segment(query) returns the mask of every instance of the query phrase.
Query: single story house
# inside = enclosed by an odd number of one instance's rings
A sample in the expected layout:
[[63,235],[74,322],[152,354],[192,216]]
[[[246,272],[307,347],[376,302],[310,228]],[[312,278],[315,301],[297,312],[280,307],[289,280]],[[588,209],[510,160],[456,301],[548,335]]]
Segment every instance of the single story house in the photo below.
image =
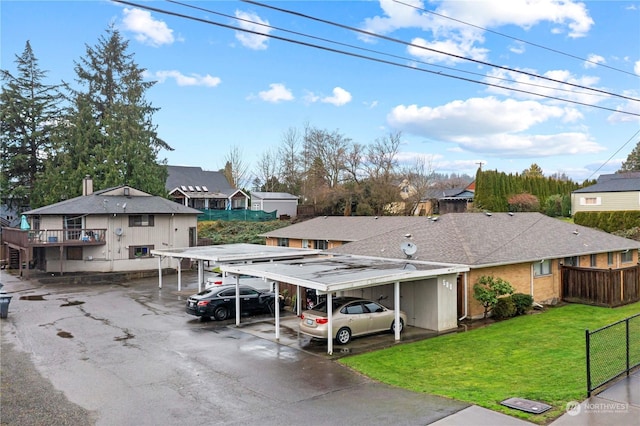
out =
[[288,247],[319,249],[330,249],[349,242],[362,240],[387,231],[404,227],[423,222],[426,218],[402,216],[321,216],[259,235],[266,238],[266,245]]
[[[325,248],[327,253],[439,263],[468,267],[469,271],[459,275],[457,280],[458,310],[459,318],[483,315],[483,308],[473,297],[473,286],[482,275],[492,275],[510,282],[518,292],[529,294],[539,303],[552,303],[561,297],[561,265],[608,269],[619,269],[637,264],[640,242],[615,236],[595,229],[575,225],[537,213],[449,213],[436,218],[412,217],[320,217],[264,234],[267,245],[296,247]],[[408,244],[415,254],[402,249]]]
[[[79,272],[110,272],[150,270],[157,270],[158,264],[151,254],[152,249],[166,247],[183,247],[197,245],[197,217],[200,211],[136,189],[125,185],[93,192],[93,181],[87,176],[83,183],[83,196],[24,212],[28,222],[28,229],[2,228],[2,242],[8,249],[19,253],[21,266],[27,264],[39,270],[50,273]],[[168,258],[163,266],[175,268]]]
[[596,184],[576,190],[571,193],[571,210],[572,214],[579,212],[622,211],[629,210],[640,210],[640,172],[626,172],[622,173],[608,174],[600,175]]
[[223,173],[218,171],[205,171],[201,167],[181,166],[174,166],[168,165],[168,177],[165,186],[170,199],[186,206],[202,210],[208,209],[215,210],[226,210],[249,209],[249,196],[241,190],[231,186]]
[[277,211],[276,215],[277,217],[288,216],[292,218],[297,216],[297,207],[299,197],[288,193],[278,192],[261,192],[253,191],[251,194],[251,210],[260,210],[268,212]]

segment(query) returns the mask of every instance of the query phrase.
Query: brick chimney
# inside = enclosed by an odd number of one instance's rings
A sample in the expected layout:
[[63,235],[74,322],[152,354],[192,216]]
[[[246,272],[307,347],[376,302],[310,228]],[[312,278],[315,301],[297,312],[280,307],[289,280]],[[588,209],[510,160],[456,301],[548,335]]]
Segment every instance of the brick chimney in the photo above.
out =
[[86,175],[83,179],[82,195],[85,196],[91,195],[93,192],[93,181],[90,175]]

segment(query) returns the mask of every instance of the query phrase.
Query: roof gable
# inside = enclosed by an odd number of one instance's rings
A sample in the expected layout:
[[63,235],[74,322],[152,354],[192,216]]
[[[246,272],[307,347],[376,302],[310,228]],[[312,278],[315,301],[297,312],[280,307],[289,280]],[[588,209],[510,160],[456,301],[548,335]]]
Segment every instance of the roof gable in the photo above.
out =
[[[154,196],[139,190],[124,186],[94,192],[89,195],[81,196],[25,212],[26,215],[96,215],[129,214],[180,214],[199,215],[200,211],[166,199],[158,196]],[[130,190],[127,195],[126,189]]]
[[231,186],[223,173],[218,171],[204,171],[201,167],[181,166],[167,166],[168,176],[165,186],[168,192],[173,192],[176,188],[180,189],[185,193],[209,193],[228,194],[232,193],[236,190]]

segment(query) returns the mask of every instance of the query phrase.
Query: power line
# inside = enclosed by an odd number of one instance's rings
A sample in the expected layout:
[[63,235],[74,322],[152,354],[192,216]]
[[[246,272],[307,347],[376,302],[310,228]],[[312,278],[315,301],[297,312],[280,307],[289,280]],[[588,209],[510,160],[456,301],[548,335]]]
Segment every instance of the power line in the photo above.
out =
[[591,174],[587,180],[591,179],[594,175],[613,159],[613,157],[619,153],[627,144],[636,138],[640,133],[640,129],[637,131],[615,152],[599,167]]
[[[471,71],[458,69],[442,65],[429,63],[412,58],[405,57],[358,46],[321,37],[290,30],[275,26],[223,13],[197,6],[183,3],[175,0],[166,0],[167,2],[193,9],[240,21],[246,22],[255,25],[300,36],[350,48],[413,62],[433,67],[445,69],[456,72],[480,76],[489,79],[513,83],[525,86],[529,86],[570,93],[581,95],[594,96],[604,96],[609,97],[609,95],[598,93],[587,93],[564,88],[547,86],[530,82],[520,82],[516,80],[501,77],[493,76]],[[510,90],[506,87],[505,90]]]
[[298,12],[261,3],[251,0],[241,0],[243,2],[270,9],[319,22],[378,38],[412,47],[437,53],[463,60],[522,74],[541,79],[593,91],[603,93],[611,96],[633,101],[640,102],[640,99],[638,99],[598,89],[558,80],[541,75],[494,64],[488,62],[462,56],[423,46],[418,45],[401,40],[335,22],[315,17]]
[[613,67],[608,65],[584,58],[549,47],[528,41],[493,30],[488,29],[465,21],[448,16],[426,9],[422,8],[397,0],[392,0],[396,3],[400,4],[437,16],[441,18],[451,20],[475,28],[523,43],[529,45],[555,53],[583,61],[597,66],[606,68],[623,73],[636,77],[640,77],[636,74],[631,72]]
[[506,87],[495,84],[480,81],[435,71],[418,68],[408,65],[354,53],[317,45],[270,34],[266,34],[251,30],[183,14],[123,0],[112,0],[118,3],[124,4],[142,9],[196,21],[225,28],[283,41],[327,51],[357,58],[399,67],[415,71],[419,71],[436,75],[487,86],[494,87],[514,92],[524,93],[544,98],[605,110],[618,113],[640,117],[640,114],[601,106],[553,96],[541,94],[520,89]]

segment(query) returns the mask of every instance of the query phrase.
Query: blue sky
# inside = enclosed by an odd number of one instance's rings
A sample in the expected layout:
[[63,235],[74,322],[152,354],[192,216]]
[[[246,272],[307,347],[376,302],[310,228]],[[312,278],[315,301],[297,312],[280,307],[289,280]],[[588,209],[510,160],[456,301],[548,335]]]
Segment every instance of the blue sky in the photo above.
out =
[[[499,0],[461,1],[278,1],[265,4],[343,25],[335,26],[253,4],[236,1],[184,1],[204,11],[165,1],[131,1],[136,3],[234,27],[244,28],[395,63],[387,64],[108,1],[1,1],[1,68],[15,72],[15,54],[21,54],[28,39],[42,68],[48,71],[48,83],[74,82],[74,65],[113,22],[128,41],[136,62],[156,84],[146,96],[159,111],[153,116],[160,136],[176,150],[160,154],[172,165],[200,166],[207,170],[221,169],[230,150],[236,146],[252,169],[264,152],[277,149],[289,128],[301,130],[307,125],[340,133],[358,143],[369,144],[394,132],[402,132],[400,162],[409,165],[422,156],[437,172],[474,174],[480,162],[487,169],[518,173],[536,162],[547,176],[560,171],[577,181],[616,171],[640,139],[640,57],[640,1]],[[386,37],[373,37],[347,29],[346,25]],[[547,98],[506,89],[518,89],[551,97]],[[584,104],[572,103],[550,98],[563,98]],[[478,83],[492,83],[506,88],[498,88]],[[282,29],[316,37],[309,38]]]

